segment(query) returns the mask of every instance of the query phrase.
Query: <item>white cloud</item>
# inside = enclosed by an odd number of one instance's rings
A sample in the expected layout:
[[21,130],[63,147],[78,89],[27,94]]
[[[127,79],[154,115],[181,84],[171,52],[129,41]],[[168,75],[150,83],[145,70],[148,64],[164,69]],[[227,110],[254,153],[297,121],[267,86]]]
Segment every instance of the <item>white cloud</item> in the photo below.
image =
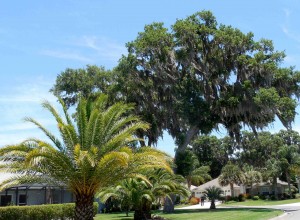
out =
[[24,117],[32,117],[49,129],[55,131],[56,124],[49,112],[42,108],[41,104],[43,100],[47,100],[51,102],[54,106],[57,106],[56,98],[48,91],[50,87],[48,82],[41,78],[36,78],[35,83],[29,84],[23,84],[16,86],[10,86],[10,94],[0,95],[0,116],[1,114],[0,123],[1,124],[0,131],[0,147],[4,145],[17,143],[27,138],[32,137],[44,138],[44,135],[33,124],[23,121]]
[[63,44],[65,48],[59,50],[55,50],[51,49],[40,51],[41,54],[48,56],[57,57],[55,58],[74,60],[87,63],[92,63],[101,62],[101,60],[111,61],[116,63],[120,59],[122,54],[126,54],[127,52],[125,46],[121,44],[109,39],[104,37],[90,36],[81,36],[83,37],[72,38]]
[[88,36],[84,36],[82,37],[74,40],[74,43],[79,46],[87,48],[95,51],[97,56],[100,56],[101,58],[105,58],[109,60],[118,60],[121,56],[122,54],[126,54],[127,52],[125,46],[121,45],[118,43],[114,41],[104,37]]
[[82,55],[77,52],[65,50],[44,50],[40,52],[43,55],[50,56],[52,57],[66,59],[79,61],[84,62],[93,62],[93,59],[89,58],[90,57],[84,56]]
[[285,18],[284,24],[281,25],[281,28],[284,34],[291,39],[297,41],[299,44],[300,42],[300,34],[298,32],[292,31],[290,27],[290,22],[291,24],[290,20],[292,13],[292,11],[288,9],[282,9],[284,10]]

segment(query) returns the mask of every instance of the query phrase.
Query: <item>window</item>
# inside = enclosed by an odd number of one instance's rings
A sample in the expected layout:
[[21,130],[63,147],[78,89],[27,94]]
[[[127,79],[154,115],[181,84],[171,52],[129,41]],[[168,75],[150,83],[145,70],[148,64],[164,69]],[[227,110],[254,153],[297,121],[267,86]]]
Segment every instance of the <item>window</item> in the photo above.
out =
[[10,195],[1,195],[1,206],[6,206],[12,203],[12,196]]
[[19,194],[19,205],[26,205],[26,204],[27,200],[26,202],[27,199],[25,194],[21,194],[20,196]]

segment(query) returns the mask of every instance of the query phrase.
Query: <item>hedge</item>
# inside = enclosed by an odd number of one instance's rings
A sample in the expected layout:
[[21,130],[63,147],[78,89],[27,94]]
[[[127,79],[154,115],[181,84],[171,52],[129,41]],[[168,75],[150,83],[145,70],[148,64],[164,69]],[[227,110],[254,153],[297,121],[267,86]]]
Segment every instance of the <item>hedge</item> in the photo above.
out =
[[[43,205],[21,206],[12,206],[0,207],[0,220],[73,220],[75,216],[75,204],[73,203],[66,203],[64,204],[53,204]],[[98,210],[98,203],[94,202],[94,214],[95,216]]]

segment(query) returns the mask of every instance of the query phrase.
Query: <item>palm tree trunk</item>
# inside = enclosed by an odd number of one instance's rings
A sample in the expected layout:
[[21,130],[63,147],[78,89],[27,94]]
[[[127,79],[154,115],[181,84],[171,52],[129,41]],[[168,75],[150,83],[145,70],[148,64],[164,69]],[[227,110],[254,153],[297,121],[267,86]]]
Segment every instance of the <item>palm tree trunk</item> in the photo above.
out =
[[76,195],[75,210],[75,220],[93,220],[94,214],[93,206],[94,196],[92,195],[86,195],[78,194],[80,195]]
[[174,211],[174,207],[175,195],[173,194],[170,195],[171,198],[168,197],[168,195],[165,199],[163,211],[165,213],[173,213]]
[[213,198],[211,201],[210,209],[216,209],[215,202],[215,200]]
[[143,206],[136,207],[134,214],[134,220],[146,220],[151,219],[151,203],[146,201],[144,201],[142,205]]
[[230,183],[231,195],[232,199],[234,196],[234,187],[233,183]]
[[290,200],[292,198],[291,187],[291,182],[290,184],[291,180],[288,170],[286,173],[286,175],[288,184],[289,192]]
[[275,199],[278,200],[277,184],[277,177],[273,177],[273,186]]

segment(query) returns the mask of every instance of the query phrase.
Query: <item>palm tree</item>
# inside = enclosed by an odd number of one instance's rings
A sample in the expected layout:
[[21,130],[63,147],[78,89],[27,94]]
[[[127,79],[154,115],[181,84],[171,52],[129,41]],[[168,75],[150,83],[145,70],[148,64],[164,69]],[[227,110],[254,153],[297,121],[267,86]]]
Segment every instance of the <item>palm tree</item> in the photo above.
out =
[[280,164],[281,168],[285,175],[287,179],[289,189],[289,193],[290,197],[292,196],[291,187],[291,175],[293,171],[295,168],[300,166],[300,156],[298,152],[298,147],[295,145],[283,145],[283,146],[279,148],[278,154],[280,159]]
[[188,189],[181,184],[185,180],[181,176],[173,174],[162,169],[155,169],[147,172],[148,179],[131,178],[123,180],[116,186],[109,187],[99,193],[97,196],[104,202],[111,197],[118,198],[122,205],[125,203],[127,216],[128,214],[128,210],[132,207],[134,207],[134,219],[137,220],[151,219],[151,204],[154,202],[159,202],[161,198],[168,196],[172,193],[173,194],[181,195],[187,197],[189,193]]
[[282,174],[282,170],[280,161],[279,161],[275,158],[270,158],[266,163],[266,170],[265,175],[272,181],[274,194],[275,198],[278,199],[277,181],[277,178]]
[[211,186],[205,189],[205,194],[211,201],[210,209],[216,209],[215,202],[215,200],[220,198],[220,197],[223,192],[221,189],[221,188],[215,186]]
[[250,192],[252,188],[252,187],[254,183],[258,183],[262,182],[262,174],[258,171],[253,168],[253,166],[249,165],[244,165],[243,169],[244,171],[245,181],[244,183],[248,186],[250,186]]
[[31,118],[26,118],[26,120],[36,125],[49,138],[50,142],[45,141],[33,138],[26,140],[19,144],[5,147],[0,149],[1,164],[0,171],[15,173],[16,175],[10,179],[2,183],[0,187],[2,189],[15,185],[37,182],[54,184],[67,186],[70,191],[76,196],[75,209],[75,220],[93,220],[93,206],[94,196],[97,191],[122,179],[131,176],[141,175],[141,171],[149,168],[158,167],[170,170],[169,163],[166,161],[165,154],[159,151],[148,147],[142,148],[135,152],[130,148],[125,147],[138,140],[133,136],[138,129],[144,130],[148,128],[148,124],[143,123],[137,117],[130,114],[134,106],[121,103],[117,103],[109,107],[107,104],[107,96],[101,95],[98,99],[93,102],[83,99],[79,101],[75,117],[75,124],[67,112],[64,102],[60,100],[65,117],[61,117],[49,102],[44,102],[42,106],[48,110],[55,118],[61,136],[61,140],[55,136],[37,121]]
[[225,186],[230,185],[231,195],[231,197],[234,197],[234,184],[240,185],[240,184],[245,182],[245,177],[243,173],[239,167],[238,166],[231,163],[229,163],[223,167],[221,173],[221,174],[219,177],[219,183],[221,186]]

